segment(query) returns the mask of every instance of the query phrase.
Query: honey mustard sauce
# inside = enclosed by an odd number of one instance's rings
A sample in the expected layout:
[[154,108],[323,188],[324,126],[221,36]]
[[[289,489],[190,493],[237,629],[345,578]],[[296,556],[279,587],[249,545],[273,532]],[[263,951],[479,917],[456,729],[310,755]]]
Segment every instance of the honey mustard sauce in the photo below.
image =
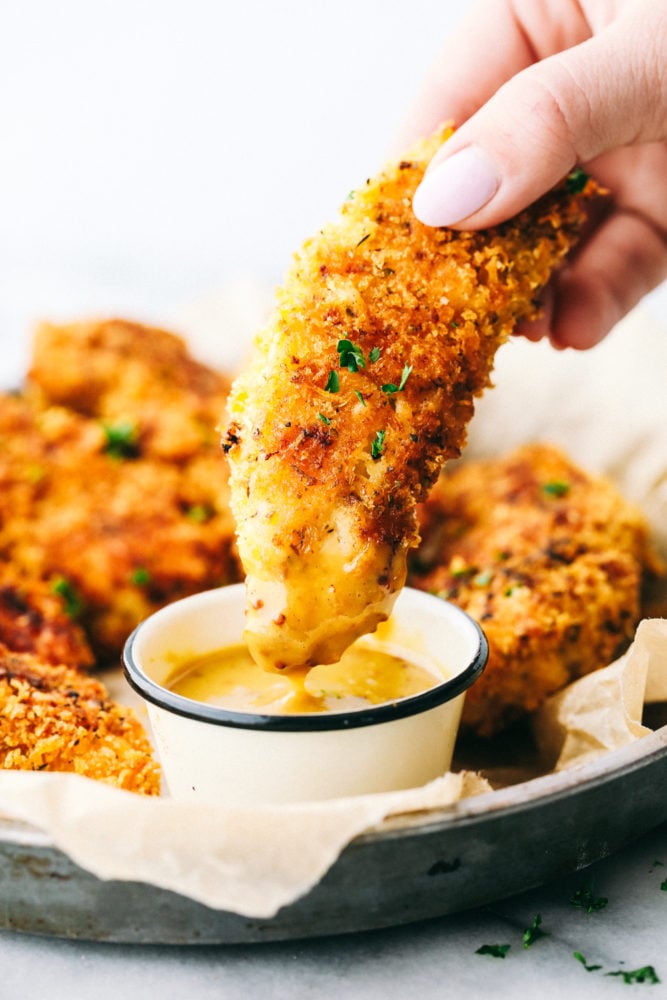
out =
[[255,663],[245,645],[235,644],[179,665],[167,680],[166,685],[173,692],[189,699],[232,710],[276,714],[292,714],[348,711],[393,701],[428,690],[443,680],[435,667],[430,669],[390,651],[357,643],[348,649],[337,663],[310,667],[297,667],[281,673],[266,670]]

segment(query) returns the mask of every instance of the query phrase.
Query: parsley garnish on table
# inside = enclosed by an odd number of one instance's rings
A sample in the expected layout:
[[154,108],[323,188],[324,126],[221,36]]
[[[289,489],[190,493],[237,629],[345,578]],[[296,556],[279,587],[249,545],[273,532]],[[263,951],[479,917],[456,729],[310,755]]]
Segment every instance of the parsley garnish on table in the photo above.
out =
[[[523,947],[528,948],[536,942],[539,938],[547,936],[546,932],[541,929],[542,919],[541,914],[538,913],[533,920],[531,925],[524,930],[522,937]],[[496,958],[505,958],[511,948],[511,944],[484,944],[476,950],[475,954],[486,955]]]
[[570,898],[570,903],[574,906],[580,907],[588,913],[596,912],[606,907],[608,901],[607,897],[601,896],[596,897],[588,887],[578,887]]
[[624,983],[629,984],[640,983],[647,983],[653,985],[661,982],[652,965],[648,965],[635,970],[618,970],[606,973],[607,976],[614,976],[623,978]]
[[542,916],[538,913],[529,927],[524,930],[523,935],[523,944],[524,948],[527,948],[534,944],[539,938],[547,936],[545,931],[541,930]]
[[484,944],[474,952],[481,955],[489,955],[495,958],[499,958],[504,959],[511,946],[510,944]]
[[[608,977],[618,977],[622,978],[625,984],[647,984],[652,985],[659,984],[661,981],[652,965],[647,965],[634,970],[615,970],[603,973]],[[599,964],[589,964],[580,952],[576,951],[572,955],[584,968],[588,972],[594,972],[603,970],[603,966]]]
[[573,954],[574,958],[583,965],[583,966],[587,972],[593,972],[602,969],[602,966],[598,964],[588,964],[584,956],[580,952],[576,951]]

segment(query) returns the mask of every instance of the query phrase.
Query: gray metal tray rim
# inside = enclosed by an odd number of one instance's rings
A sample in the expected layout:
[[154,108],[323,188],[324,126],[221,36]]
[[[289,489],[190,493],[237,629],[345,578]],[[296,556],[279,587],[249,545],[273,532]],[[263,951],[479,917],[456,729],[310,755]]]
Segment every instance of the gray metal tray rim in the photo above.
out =
[[569,796],[575,786],[579,791],[590,785],[601,785],[615,780],[619,775],[641,769],[667,755],[667,725],[625,746],[608,752],[592,760],[569,769],[540,776],[509,786],[466,798],[450,806],[427,813],[397,815],[386,820],[375,829],[359,835],[354,841],[369,841],[422,833],[427,834],[444,825],[463,825],[468,822],[478,823],[496,818],[500,812],[508,815],[514,812],[540,808],[545,804]]

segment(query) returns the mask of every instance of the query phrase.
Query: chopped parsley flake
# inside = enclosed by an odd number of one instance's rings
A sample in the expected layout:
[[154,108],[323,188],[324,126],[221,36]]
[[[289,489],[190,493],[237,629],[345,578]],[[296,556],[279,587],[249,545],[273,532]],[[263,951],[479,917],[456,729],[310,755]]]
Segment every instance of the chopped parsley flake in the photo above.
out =
[[362,349],[357,345],[346,339],[338,340],[337,349],[340,356],[340,367],[345,368],[352,372],[355,372],[366,367]]
[[190,506],[186,511],[186,517],[190,520],[197,523],[204,523],[212,518],[214,514],[214,510],[207,504],[201,503]]
[[381,349],[376,346],[371,349],[369,353],[369,363],[375,363],[379,359],[381,354]]
[[317,416],[320,421],[327,425],[331,425],[331,420],[323,414],[318,412]]
[[83,603],[72,584],[65,577],[59,577],[53,583],[51,588],[53,592],[61,597],[63,601],[66,614],[71,618],[77,618],[83,609]]
[[[652,965],[648,965],[634,970],[616,970],[604,973],[608,977],[621,977],[625,984],[645,983],[653,985],[661,983],[661,981]],[[598,964],[588,964],[583,955],[576,950],[573,954],[574,958],[581,963],[587,972],[593,972],[602,970],[602,966]]]
[[385,434],[386,434],[385,430],[377,430],[371,444],[371,457],[376,460],[380,458],[384,451]]
[[325,387],[325,391],[332,393],[337,393],[340,388],[339,378],[338,373],[334,370],[330,370]]
[[607,976],[611,976],[622,977],[624,984],[646,983],[651,984],[659,984],[661,981],[657,975],[652,965],[648,965],[635,970],[619,970],[606,973]]
[[137,567],[131,575],[131,582],[138,586],[143,586],[150,582],[150,573],[145,567]]
[[549,496],[560,497],[567,495],[570,489],[570,485],[566,482],[557,480],[542,484],[542,491]]
[[667,891],[667,879],[666,879],[661,883],[660,888],[663,891]]
[[381,388],[384,393],[391,394],[403,391],[408,378],[412,370],[412,366],[406,364],[403,369],[401,380],[398,385],[391,383],[384,384]]
[[366,402],[362,393],[358,390],[354,390],[354,392],[357,398],[365,408]]
[[596,964],[587,964],[587,962],[583,955],[580,952],[576,951],[573,954],[574,958],[578,961],[583,965],[587,972],[592,972],[600,970],[603,966]]
[[449,569],[452,577],[459,578],[467,576],[475,573],[477,568],[475,566],[467,565],[461,556],[454,556],[451,561]]
[[582,887],[575,890],[575,891],[570,899],[570,903],[575,906],[583,908],[588,913],[596,912],[606,907],[608,901],[607,897],[600,896],[598,897],[594,896],[590,889],[585,887]]
[[137,430],[135,424],[129,421],[119,421],[113,424],[102,424],[106,437],[106,441],[103,451],[114,458],[119,460],[136,457],[138,453],[138,445]]
[[540,938],[548,935],[541,928],[542,918],[539,912],[535,917],[530,927],[526,928],[523,933],[523,944],[524,948],[528,948]]
[[510,944],[485,944],[476,950],[475,954],[485,955],[489,955],[495,958],[504,959],[511,946]]
[[584,190],[589,179],[589,175],[579,167],[577,167],[566,177],[566,187],[568,192],[572,194],[579,193]]

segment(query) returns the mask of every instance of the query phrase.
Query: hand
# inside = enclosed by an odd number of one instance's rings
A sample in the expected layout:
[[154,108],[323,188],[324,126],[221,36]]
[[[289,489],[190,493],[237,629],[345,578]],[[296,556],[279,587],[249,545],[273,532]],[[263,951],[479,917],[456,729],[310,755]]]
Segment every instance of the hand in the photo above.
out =
[[534,341],[547,334],[556,347],[588,348],[599,342],[640,299],[667,276],[667,4],[659,0],[483,0],[476,4],[449,41],[410,119],[406,140],[431,132],[447,118],[461,125],[433,160],[412,204],[416,215],[426,224],[476,229],[494,225],[517,213],[555,184],[578,163],[612,193],[608,212],[595,222],[575,257],[545,292],[543,316],[520,331]]

